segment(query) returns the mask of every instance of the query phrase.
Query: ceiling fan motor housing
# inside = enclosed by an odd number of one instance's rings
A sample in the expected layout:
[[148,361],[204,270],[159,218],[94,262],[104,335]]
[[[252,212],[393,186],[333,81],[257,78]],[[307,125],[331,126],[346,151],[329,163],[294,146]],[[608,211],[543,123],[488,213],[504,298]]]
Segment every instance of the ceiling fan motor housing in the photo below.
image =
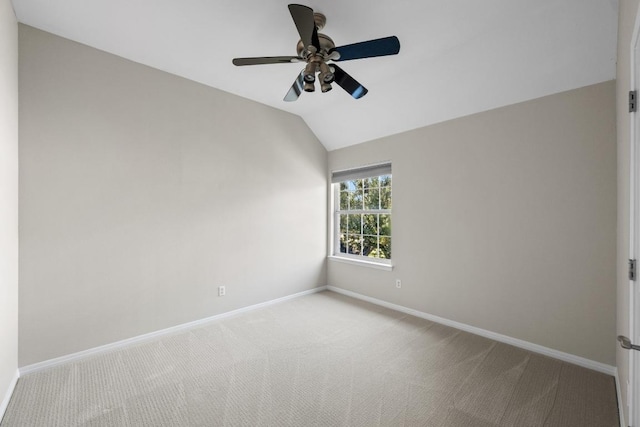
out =
[[[316,54],[320,54],[326,59],[328,59],[329,51],[335,48],[335,44],[331,38],[324,34],[318,32],[318,38],[320,46],[320,50],[314,53]],[[297,52],[300,57],[307,59],[309,56],[314,54],[311,50],[308,49],[300,39],[297,45]]]

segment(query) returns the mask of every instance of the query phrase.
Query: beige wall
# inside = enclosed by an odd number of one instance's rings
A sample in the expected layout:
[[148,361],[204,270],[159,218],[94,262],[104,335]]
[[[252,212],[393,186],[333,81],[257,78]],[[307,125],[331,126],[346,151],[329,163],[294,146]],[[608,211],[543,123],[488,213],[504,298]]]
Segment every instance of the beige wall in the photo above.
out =
[[[327,152],[299,117],[84,46],[26,26],[20,26],[21,153],[20,158],[20,366],[26,365],[325,285]],[[226,285],[227,297],[217,297],[217,286]]]
[[16,374],[18,366],[18,190],[18,26],[10,0],[0,0],[0,419],[3,415],[2,404]]
[[[628,92],[630,88],[630,48],[634,24],[640,0],[622,0],[619,4],[617,77],[617,98],[616,109],[617,113],[618,177],[618,238],[617,245],[618,257],[617,274],[617,333],[629,336],[629,288],[627,276],[627,262],[629,258],[629,132],[630,126],[627,99]],[[624,410],[626,420],[630,423],[627,404],[627,382],[629,378],[629,352],[617,346],[616,359],[619,375],[622,397],[621,406]]]
[[[392,249],[395,271],[389,272],[329,261],[327,282],[331,285],[611,365],[615,365],[616,148],[615,139],[615,85],[612,81],[462,118],[329,153],[329,170],[337,170],[391,159],[393,167],[393,228]],[[402,289],[394,287],[394,278],[402,278]]]

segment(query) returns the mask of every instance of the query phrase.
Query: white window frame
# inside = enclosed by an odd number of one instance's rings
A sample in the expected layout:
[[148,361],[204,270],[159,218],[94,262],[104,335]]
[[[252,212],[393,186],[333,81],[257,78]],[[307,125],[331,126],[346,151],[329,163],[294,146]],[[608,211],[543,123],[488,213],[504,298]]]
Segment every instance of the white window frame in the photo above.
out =
[[[340,183],[351,180],[368,178],[385,175],[392,175],[391,166],[390,161],[385,163],[370,165],[354,169],[335,171],[332,174],[332,179],[331,190],[332,194],[331,201],[332,218],[331,237],[332,247],[329,259],[335,261],[390,271],[393,267],[392,259],[377,258],[340,252],[340,215],[345,212],[340,210]],[[386,214],[391,215],[391,221],[393,221],[392,209],[362,209],[349,211],[349,214]],[[393,197],[393,176],[391,183],[392,199]],[[393,246],[393,237],[389,236],[391,239]]]

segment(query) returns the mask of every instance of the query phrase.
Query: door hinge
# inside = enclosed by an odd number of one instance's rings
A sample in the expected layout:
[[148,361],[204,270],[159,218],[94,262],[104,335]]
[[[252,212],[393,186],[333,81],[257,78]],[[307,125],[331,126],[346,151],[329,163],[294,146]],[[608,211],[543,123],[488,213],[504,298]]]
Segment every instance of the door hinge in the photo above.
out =
[[637,92],[638,91],[634,90],[629,92],[629,112],[636,112],[637,110]]
[[628,268],[628,276],[629,280],[634,281],[636,280],[636,260],[634,259],[629,259]]

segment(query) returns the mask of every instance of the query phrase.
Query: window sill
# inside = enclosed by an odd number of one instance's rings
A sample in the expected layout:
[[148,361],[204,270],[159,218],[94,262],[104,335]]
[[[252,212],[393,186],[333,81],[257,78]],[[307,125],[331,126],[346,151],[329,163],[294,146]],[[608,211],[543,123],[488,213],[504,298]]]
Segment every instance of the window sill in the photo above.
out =
[[388,264],[357,259],[337,256],[333,255],[328,256],[328,260],[344,263],[365,267],[383,270],[388,271],[393,271],[393,264]]

